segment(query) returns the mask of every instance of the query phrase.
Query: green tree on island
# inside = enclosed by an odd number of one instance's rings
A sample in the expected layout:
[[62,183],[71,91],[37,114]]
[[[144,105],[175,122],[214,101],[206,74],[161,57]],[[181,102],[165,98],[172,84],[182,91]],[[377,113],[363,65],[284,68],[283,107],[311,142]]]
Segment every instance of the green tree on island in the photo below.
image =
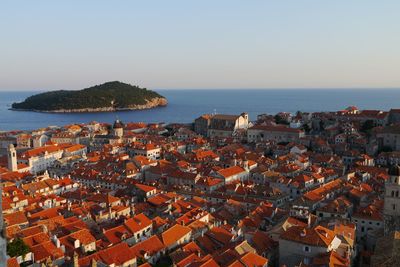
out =
[[75,91],[61,90],[42,93],[31,96],[25,99],[25,101],[18,103],[13,103],[11,108],[18,110],[29,110],[44,111],[65,110],[90,109],[107,108],[112,108],[121,109],[134,107],[136,105],[144,105],[156,98],[165,98],[156,92],[147,89],[116,81],[114,81],[84,89]]

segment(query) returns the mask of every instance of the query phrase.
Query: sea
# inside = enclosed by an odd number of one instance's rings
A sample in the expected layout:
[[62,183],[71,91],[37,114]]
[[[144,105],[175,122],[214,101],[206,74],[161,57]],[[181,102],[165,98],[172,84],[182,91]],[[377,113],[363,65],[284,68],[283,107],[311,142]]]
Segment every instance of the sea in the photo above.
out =
[[44,113],[24,111],[10,111],[11,103],[23,101],[27,97],[39,93],[38,91],[0,91],[0,131],[21,130],[31,130],[49,126],[61,126],[74,123],[85,123],[93,121],[112,123],[117,118],[124,122],[140,122],[189,123],[199,116],[206,113],[231,114],[239,114],[247,111],[251,120],[255,120],[258,114],[275,114],[282,111],[290,112],[303,111],[311,112],[324,111],[337,111],[353,105],[361,109],[370,109],[389,110],[393,108],[400,108],[400,89],[344,89],[214,89],[187,89],[163,89],[155,90],[168,99],[169,104],[165,107],[160,107],[148,110],[90,113]]

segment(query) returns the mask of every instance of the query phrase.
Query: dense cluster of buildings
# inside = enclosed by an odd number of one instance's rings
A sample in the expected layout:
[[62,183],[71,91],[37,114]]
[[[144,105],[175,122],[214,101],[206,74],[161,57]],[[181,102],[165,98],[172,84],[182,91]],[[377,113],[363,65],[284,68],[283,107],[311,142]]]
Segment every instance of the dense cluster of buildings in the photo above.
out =
[[[400,262],[397,252],[400,236],[400,111],[358,110],[355,106],[337,112],[260,114],[255,121],[250,122],[247,112],[237,115],[205,114],[196,119],[193,124],[124,123],[118,120],[113,124],[95,122],[40,129],[33,131],[0,132],[0,170],[2,202],[3,235],[7,240],[7,256],[0,256],[0,260],[7,260],[7,266],[113,266],[244,267],[305,266],[310,267],[397,266]],[[5,248],[4,237],[0,242],[0,248]]]

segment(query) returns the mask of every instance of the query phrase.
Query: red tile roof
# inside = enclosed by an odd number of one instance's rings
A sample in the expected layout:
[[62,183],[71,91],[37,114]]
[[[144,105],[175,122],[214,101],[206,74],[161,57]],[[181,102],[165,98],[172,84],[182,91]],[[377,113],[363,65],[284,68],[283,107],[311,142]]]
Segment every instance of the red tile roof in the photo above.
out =
[[165,231],[161,234],[164,245],[168,247],[172,245],[182,238],[193,231],[189,227],[176,224],[176,225],[173,226]]
[[242,167],[238,166],[234,166],[224,169],[218,171],[218,173],[224,177],[225,178],[245,172],[245,171]]
[[327,228],[321,226],[317,226],[314,228],[303,227],[297,226],[292,226],[285,232],[281,234],[280,238],[283,239],[298,243],[306,244],[314,246],[324,247],[328,247],[331,243],[335,237],[335,235],[333,231]]
[[146,253],[147,255],[151,256],[164,249],[166,248],[159,238],[155,235],[153,235],[146,240],[141,242],[134,245],[130,248],[132,252],[136,255],[136,257],[144,258],[144,254]]
[[125,227],[131,231],[132,233],[136,233],[150,226],[152,226],[152,222],[147,216],[142,213],[137,215],[136,215],[132,218],[129,219],[124,222]]
[[92,258],[96,260],[97,262],[101,262],[107,265],[114,265],[121,266],[132,260],[134,260],[136,257],[129,247],[126,243],[120,243],[112,247],[104,249],[89,256],[79,259],[79,266],[89,266]]

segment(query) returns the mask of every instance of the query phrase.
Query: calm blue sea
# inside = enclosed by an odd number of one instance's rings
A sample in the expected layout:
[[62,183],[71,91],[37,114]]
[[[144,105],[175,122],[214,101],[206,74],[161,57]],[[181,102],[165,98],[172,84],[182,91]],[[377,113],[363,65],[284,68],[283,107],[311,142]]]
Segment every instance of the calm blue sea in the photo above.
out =
[[105,113],[80,113],[58,114],[13,111],[9,110],[12,103],[22,101],[27,97],[39,92],[12,92],[0,91],[0,130],[29,130],[52,125],[63,125],[73,123],[81,123],[93,121],[106,122],[111,122],[118,118],[125,122],[129,121],[142,122],[191,122],[198,116],[204,113],[220,113],[237,114],[243,112],[248,112],[251,119],[255,119],[258,114],[265,113],[276,113],[280,111],[296,112],[297,110],[308,111],[333,111],[345,108],[350,105],[355,105],[362,109],[377,109],[388,110],[392,108],[400,108],[400,89],[277,89],[270,89],[262,90],[258,89],[192,90],[165,90],[157,90],[169,100],[169,106],[148,110]]

